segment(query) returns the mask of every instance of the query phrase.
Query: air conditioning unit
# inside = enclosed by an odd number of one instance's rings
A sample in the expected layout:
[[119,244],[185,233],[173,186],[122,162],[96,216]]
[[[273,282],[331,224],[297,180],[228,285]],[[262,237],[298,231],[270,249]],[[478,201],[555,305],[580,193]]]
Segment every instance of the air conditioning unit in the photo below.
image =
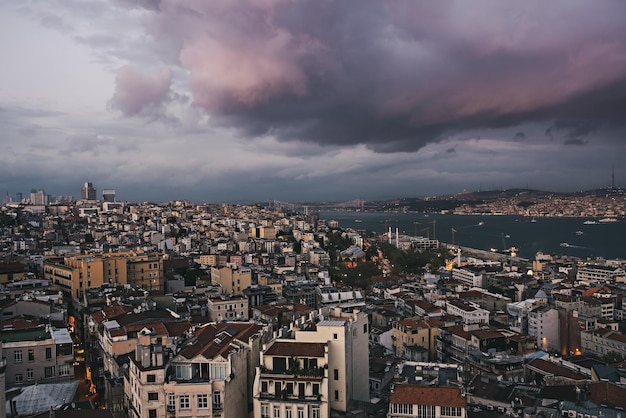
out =
[[577,413],[576,412],[575,410],[571,410],[569,411],[568,412],[568,418],[576,418]]

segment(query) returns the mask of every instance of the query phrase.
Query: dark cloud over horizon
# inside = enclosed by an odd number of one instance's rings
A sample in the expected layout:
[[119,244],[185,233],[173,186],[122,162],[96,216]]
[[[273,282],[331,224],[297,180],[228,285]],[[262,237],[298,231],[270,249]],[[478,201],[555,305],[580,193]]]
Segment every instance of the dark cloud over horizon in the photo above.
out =
[[[283,141],[309,141],[321,144],[344,145],[365,144],[376,152],[416,151],[426,144],[469,130],[509,127],[538,122],[549,124],[585,123],[597,127],[585,136],[603,129],[622,129],[626,123],[621,111],[626,105],[626,28],[621,17],[626,15],[626,2],[612,1],[599,3],[562,1],[550,2],[501,3],[492,1],[419,3],[411,1],[386,2],[366,0],[356,3],[282,0],[245,0],[221,2],[163,0],[147,2],[153,20],[147,27],[151,36],[163,46],[161,54],[165,64],[180,64],[189,74],[188,83],[194,103],[212,116],[215,124],[235,128],[244,136],[272,135]],[[127,91],[125,100],[131,102],[143,92]],[[174,56],[179,62],[166,62]]]

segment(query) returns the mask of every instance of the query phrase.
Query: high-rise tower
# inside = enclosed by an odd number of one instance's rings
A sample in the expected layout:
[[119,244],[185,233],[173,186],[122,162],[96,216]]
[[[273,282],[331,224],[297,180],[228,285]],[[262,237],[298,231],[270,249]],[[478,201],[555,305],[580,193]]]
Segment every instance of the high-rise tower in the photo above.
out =
[[85,182],[83,187],[81,189],[81,199],[84,200],[96,200],[96,190],[91,182]]

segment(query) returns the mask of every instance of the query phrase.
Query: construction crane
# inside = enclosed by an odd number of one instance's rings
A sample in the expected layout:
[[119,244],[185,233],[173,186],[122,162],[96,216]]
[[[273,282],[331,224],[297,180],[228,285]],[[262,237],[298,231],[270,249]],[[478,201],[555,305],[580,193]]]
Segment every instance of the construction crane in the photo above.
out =
[[426,231],[427,233],[427,239],[429,239],[430,229],[430,227],[425,228],[421,229],[418,231],[421,232]]
[[433,225],[433,240],[436,240],[436,220],[433,219],[430,223],[434,224]]
[[414,226],[414,236],[417,236],[417,225],[421,224],[420,222],[416,221],[413,222]]
[[454,234],[458,231],[453,227],[451,228],[452,238],[452,245],[454,246],[455,242],[455,238],[454,240],[455,235]]

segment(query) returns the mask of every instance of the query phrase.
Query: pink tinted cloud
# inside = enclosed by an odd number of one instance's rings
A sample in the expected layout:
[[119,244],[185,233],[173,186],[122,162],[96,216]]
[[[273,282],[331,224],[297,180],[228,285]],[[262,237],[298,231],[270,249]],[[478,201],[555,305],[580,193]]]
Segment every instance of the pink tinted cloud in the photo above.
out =
[[172,77],[172,71],[169,69],[165,69],[157,73],[148,74],[140,72],[126,65],[119,70],[116,77],[114,94],[111,100],[112,107],[120,110],[126,116],[133,116],[141,114],[151,108],[157,107],[168,99]]

